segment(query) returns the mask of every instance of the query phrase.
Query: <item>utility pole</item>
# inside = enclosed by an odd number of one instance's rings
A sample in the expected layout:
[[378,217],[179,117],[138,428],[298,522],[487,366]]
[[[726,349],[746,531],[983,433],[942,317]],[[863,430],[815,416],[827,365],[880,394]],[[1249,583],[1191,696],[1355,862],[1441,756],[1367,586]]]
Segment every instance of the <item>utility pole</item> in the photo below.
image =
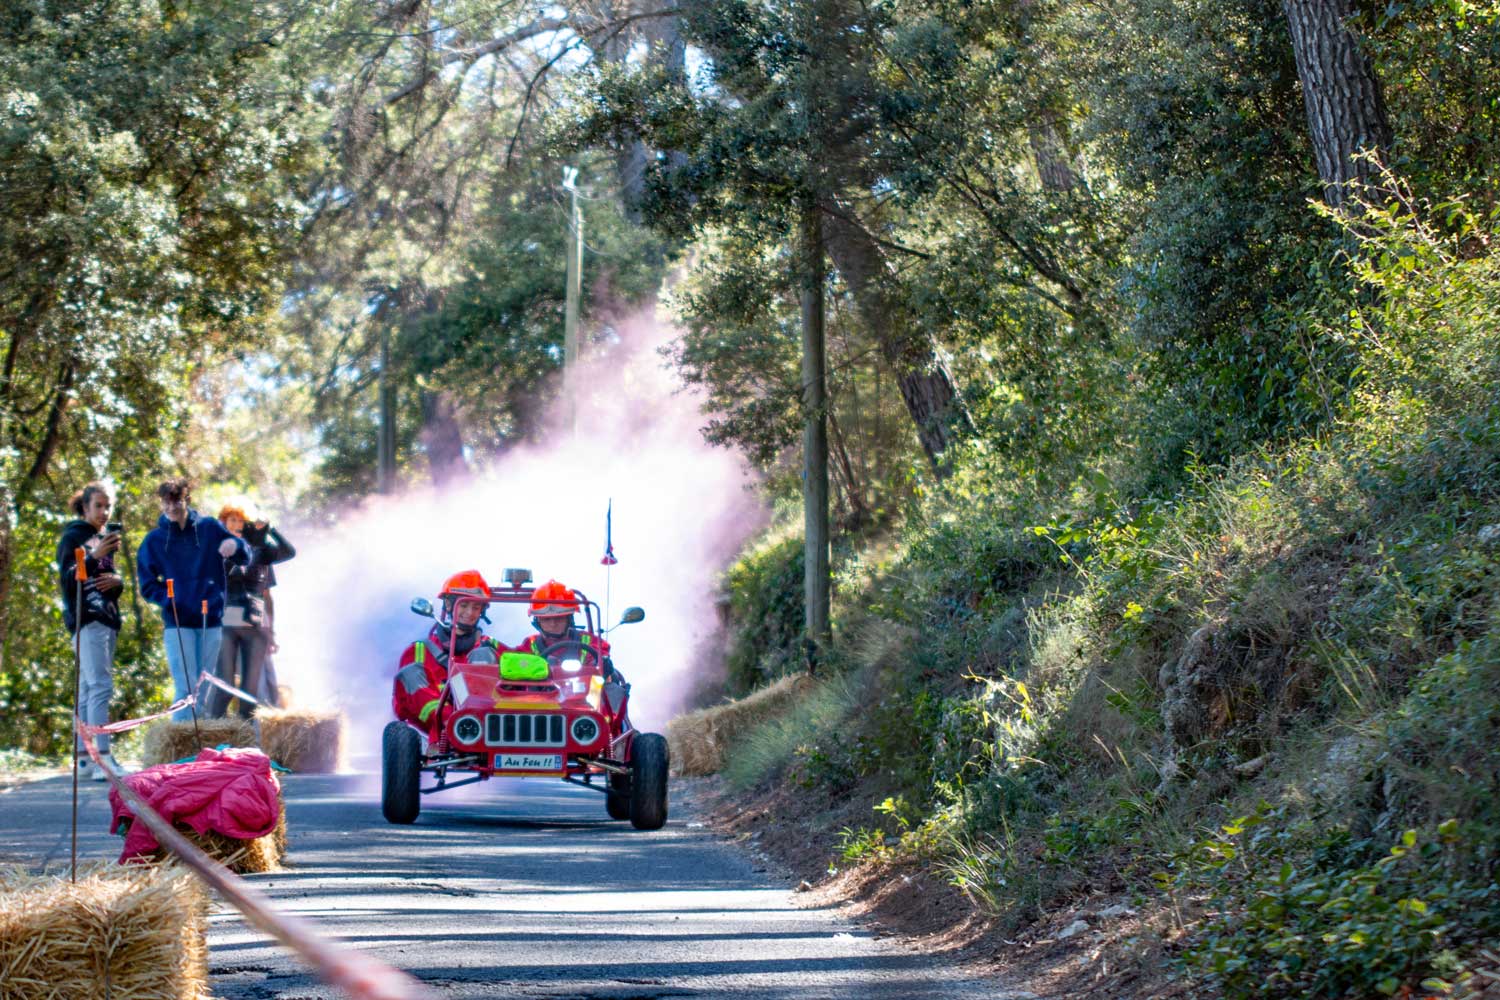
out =
[[830,613],[830,550],[824,287],[825,265],[817,203],[809,198],[801,221],[804,264],[804,282],[801,295],[802,333],[802,398],[804,414],[804,460],[803,481],[805,537],[805,637],[808,671],[815,671],[822,651],[831,638]]
[[567,258],[563,384],[563,392],[566,402],[569,430],[576,430],[577,409],[573,391],[573,370],[579,357],[579,320],[583,255],[583,220],[579,204],[577,183],[578,169],[573,167],[563,167],[563,185],[570,195]]
[[396,487],[396,387],[390,373],[391,355],[389,325],[382,327],[380,347],[380,366],[378,384],[378,397],[379,407],[377,491],[386,494],[394,492]]

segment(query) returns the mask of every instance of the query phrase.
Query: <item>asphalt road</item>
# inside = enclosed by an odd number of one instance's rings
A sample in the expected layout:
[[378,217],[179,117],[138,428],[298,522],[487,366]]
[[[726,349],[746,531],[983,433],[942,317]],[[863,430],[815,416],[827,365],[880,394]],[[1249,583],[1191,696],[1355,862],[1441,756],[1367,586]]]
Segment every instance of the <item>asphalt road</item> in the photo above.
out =
[[[412,827],[388,826],[380,815],[374,775],[286,776],[289,835],[288,868],[252,878],[279,906],[305,916],[331,935],[399,966],[444,996],[616,1000],[681,997],[913,1000],[1004,997],[998,985],[969,980],[941,961],[875,938],[827,910],[799,908],[793,888],[748,855],[702,828],[689,795],[676,795],[667,827],[647,834],[606,818],[601,794],[548,781],[495,782],[424,797],[422,815]],[[211,986],[222,999],[334,997],[285,950],[244,924],[233,909],[217,904],[210,928]],[[66,865],[69,854],[69,779],[61,776],[0,791],[0,862]],[[106,785],[85,784],[80,813],[80,858],[92,860],[117,857],[120,842],[107,834]]]

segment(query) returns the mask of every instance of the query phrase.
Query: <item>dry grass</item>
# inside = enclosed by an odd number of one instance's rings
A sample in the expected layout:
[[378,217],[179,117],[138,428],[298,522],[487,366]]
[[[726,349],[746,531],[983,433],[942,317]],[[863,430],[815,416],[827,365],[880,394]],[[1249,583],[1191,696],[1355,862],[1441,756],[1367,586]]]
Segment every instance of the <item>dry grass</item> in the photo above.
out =
[[[184,826],[178,826],[179,832],[207,855],[239,874],[253,874],[280,871],[286,854],[286,813],[283,801],[280,806],[277,825],[270,833],[251,840],[235,839],[213,831],[200,834]],[[159,847],[154,856],[157,861],[166,860],[171,852]]]
[[681,775],[703,775],[715,773],[722,767],[724,750],[749,730],[771,718],[784,714],[815,688],[817,682],[807,674],[798,673],[783,678],[743,699],[686,714],[671,721],[666,730],[674,770]]
[[62,874],[33,875],[0,871],[0,990],[6,1000],[88,1000],[108,996],[115,1000],[198,1000],[208,997],[206,930],[208,898],[195,877],[177,866],[107,866],[84,869],[75,885]]
[[225,744],[236,747],[258,747],[258,742],[254,728],[248,720],[226,718],[222,719],[200,719],[196,728],[191,720],[185,722],[163,721],[155,723],[147,730],[142,749],[142,760],[145,767],[176,762],[185,758],[194,758],[203,747],[210,748]]
[[255,714],[260,728],[262,750],[273,760],[297,773],[335,773],[342,763],[342,742],[344,719],[341,713],[300,709],[260,707]]

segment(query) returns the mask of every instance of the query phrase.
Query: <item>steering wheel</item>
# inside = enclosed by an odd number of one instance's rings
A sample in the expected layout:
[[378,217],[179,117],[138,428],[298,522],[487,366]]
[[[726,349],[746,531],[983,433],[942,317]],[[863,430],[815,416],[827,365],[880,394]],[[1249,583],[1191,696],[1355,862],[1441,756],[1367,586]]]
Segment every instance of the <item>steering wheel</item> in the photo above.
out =
[[560,639],[548,644],[543,645],[541,655],[547,659],[550,666],[556,668],[564,661],[574,658],[584,665],[600,666],[601,660],[597,647],[586,645],[577,639]]

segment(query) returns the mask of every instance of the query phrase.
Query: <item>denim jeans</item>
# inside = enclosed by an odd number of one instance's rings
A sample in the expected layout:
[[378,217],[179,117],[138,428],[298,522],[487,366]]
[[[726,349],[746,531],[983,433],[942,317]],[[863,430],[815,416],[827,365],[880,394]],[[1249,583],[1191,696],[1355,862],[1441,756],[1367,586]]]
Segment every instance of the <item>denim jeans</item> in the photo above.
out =
[[[189,694],[198,692],[202,674],[206,671],[212,673],[216,668],[221,640],[221,627],[195,629],[166,627],[164,631],[164,645],[174,684],[174,702]],[[185,708],[173,713],[173,721],[186,721],[193,718],[193,709]]]
[[[269,645],[269,636],[263,629],[252,627],[223,627],[222,640],[217,666],[217,677],[259,699],[263,696],[262,672]],[[217,687],[213,687],[207,699],[207,716],[213,718],[224,717],[232,696]],[[251,718],[253,706],[246,701],[238,701],[238,716],[245,719]]]
[[[83,722],[92,725],[102,725],[109,723],[109,706],[114,692],[112,676],[117,637],[117,631],[96,621],[83,625],[79,637],[79,674],[78,713]],[[101,734],[95,737],[98,750],[103,754],[110,751],[110,734]],[[82,740],[75,737],[81,754],[84,748]]]

